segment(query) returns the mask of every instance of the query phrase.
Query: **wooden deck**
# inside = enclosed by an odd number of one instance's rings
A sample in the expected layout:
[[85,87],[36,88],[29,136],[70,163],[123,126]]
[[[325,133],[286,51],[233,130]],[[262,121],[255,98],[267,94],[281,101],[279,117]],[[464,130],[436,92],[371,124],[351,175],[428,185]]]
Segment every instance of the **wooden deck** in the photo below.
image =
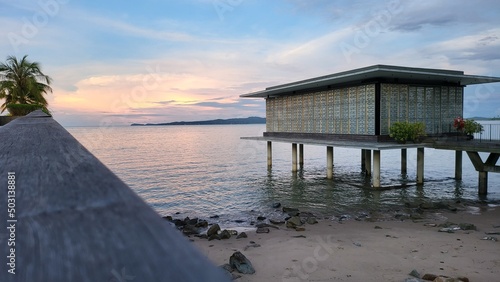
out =
[[500,141],[484,141],[468,140],[470,141],[465,140],[457,141],[448,139],[444,141],[437,141],[432,144],[431,143],[431,147],[435,149],[461,151],[476,152],[500,153]]
[[415,148],[428,148],[445,150],[496,153],[500,153],[500,141],[489,141],[467,140],[463,139],[458,141],[454,138],[439,139],[435,141],[431,141],[427,140],[421,143],[416,143],[410,142],[403,144],[391,141],[382,142],[365,140],[363,141],[359,141],[355,139],[351,140],[332,140],[308,138],[287,138],[273,137],[260,136],[256,137],[241,137],[241,139],[248,140],[277,142],[284,143],[291,143],[311,145],[326,146],[345,148],[373,150],[389,150]]
[[[1,266],[0,281],[160,281],[229,281],[225,274],[194,248],[192,244],[164,220],[126,185],[53,119],[39,111],[11,122],[0,128],[0,218],[3,227],[0,233],[0,262]],[[8,211],[8,176],[15,175],[15,186],[9,186],[15,193],[15,212]],[[10,259],[6,257],[12,252],[14,247],[15,263],[15,274],[8,273]],[[13,231],[4,227],[15,225]],[[14,238],[15,246],[8,245]]]
[[427,147],[426,143],[410,143],[402,144],[395,142],[385,142],[363,141],[332,140],[320,140],[308,138],[290,138],[268,137],[240,137],[245,140],[266,141],[285,143],[291,143],[311,145],[326,146],[338,147],[345,148],[362,149],[371,150],[388,150],[397,149],[418,148],[422,148]]
[[[375,188],[381,188],[380,183],[380,152],[383,150],[393,150],[397,149],[401,150],[401,174],[407,174],[407,149],[412,148],[417,148],[417,184],[422,184],[424,181],[424,149],[429,148],[441,150],[451,150],[455,151],[455,178],[459,181],[462,177],[462,155],[465,150],[478,174],[478,193],[483,195],[487,194],[488,180],[488,172],[500,173],[500,166],[495,165],[500,158],[500,141],[465,140],[464,136],[460,137],[452,136],[437,138],[439,137],[428,137],[423,143],[410,143],[402,144],[375,138],[371,140],[365,137],[353,136],[350,141],[348,136],[342,136],[340,139],[333,135],[326,139],[324,134],[320,134],[319,138],[315,138],[315,134],[309,134],[310,138],[305,134],[283,134],[265,134],[261,137],[242,137],[240,139],[260,141],[267,141],[267,161],[268,169],[272,167],[272,142],[292,143],[292,172],[297,172],[297,163],[303,163],[303,144],[323,146],[327,146],[327,178],[332,180],[333,154],[333,147],[357,149],[361,149],[361,165],[367,176],[372,176],[372,186]],[[484,162],[479,153],[490,153]],[[299,144],[299,152],[297,155],[297,144]],[[298,154],[300,160],[297,161]]]

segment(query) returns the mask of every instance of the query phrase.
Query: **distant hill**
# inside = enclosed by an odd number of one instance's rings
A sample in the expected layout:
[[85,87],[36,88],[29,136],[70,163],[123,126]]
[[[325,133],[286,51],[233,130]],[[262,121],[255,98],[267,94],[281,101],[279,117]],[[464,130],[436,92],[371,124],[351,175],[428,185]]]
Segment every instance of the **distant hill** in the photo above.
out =
[[489,118],[491,117],[470,117],[465,119],[472,119],[478,121],[496,120],[500,119],[497,117]]
[[181,121],[166,123],[152,123],[142,124],[134,123],[130,126],[159,126],[182,125],[217,125],[240,124],[266,124],[266,118],[256,117],[250,117],[246,118],[242,118],[220,119],[200,121]]

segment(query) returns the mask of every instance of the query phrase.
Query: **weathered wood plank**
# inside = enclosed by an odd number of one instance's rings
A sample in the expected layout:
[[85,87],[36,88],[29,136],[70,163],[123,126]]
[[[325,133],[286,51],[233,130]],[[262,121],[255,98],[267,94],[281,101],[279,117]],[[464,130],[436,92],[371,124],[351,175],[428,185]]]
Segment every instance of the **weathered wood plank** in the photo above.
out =
[[[2,227],[0,231],[0,281],[228,281],[224,273],[205,258],[176,230],[171,227],[126,185],[69,134],[66,130],[50,117],[37,113],[18,119],[0,128],[0,221]],[[7,272],[8,239],[10,235],[5,227],[7,220],[7,172],[15,172],[16,182],[16,231],[15,235],[16,275]]]
[[467,151],[467,153],[472,163],[476,170],[477,171],[484,171],[484,164],[478,152],[471,151]]

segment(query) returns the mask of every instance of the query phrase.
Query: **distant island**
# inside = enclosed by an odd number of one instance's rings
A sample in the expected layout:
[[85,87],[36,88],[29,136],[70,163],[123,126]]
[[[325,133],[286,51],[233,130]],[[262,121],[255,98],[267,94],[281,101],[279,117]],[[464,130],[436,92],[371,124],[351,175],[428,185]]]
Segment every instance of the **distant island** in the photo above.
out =
[[219,125],[242,124],[266,124],[266,118],[256,117],[250,117],[246,118],[242,118],[220,119],[200,121],[181,121],[166,123],[148,123],[144,124],[134,123],[130,126],[160,126],[183,125]]
[[500,120],[500,116],[495,116],[497,117],[472,117],[468,119],[472,119],[477,121],[481,121],[496,120]]

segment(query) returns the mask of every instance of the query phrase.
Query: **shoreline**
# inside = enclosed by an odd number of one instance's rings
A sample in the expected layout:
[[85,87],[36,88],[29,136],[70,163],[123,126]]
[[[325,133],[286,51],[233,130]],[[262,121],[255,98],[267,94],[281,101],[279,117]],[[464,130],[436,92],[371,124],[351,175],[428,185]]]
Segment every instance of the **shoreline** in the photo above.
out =
[[[242,276],[236,281],[404,281],[413,277],[408,274],[414,270],[423,275],[427,273],[452,277],[466,277],[472,281],[494,281],[500,276],[500,243],[491,239],[483,240],[487,237],[500,239],[500,206],[471,206],[464,210],[455,211],[445,210],[427,210],[421,219],[413,219],[408,218],[378,221],[347,218],[319,219],[317,224],[304,224],[304,231],[287,228],[284,224],[278,225],[278,229],[270,228],[269,233],[256,233],[255,228],[246,230],[247,238],[235,239],[236,236],[223,240],[209,240],[193,236],[189,239],[207,258],[217,265],[229,263],[229,257],[236,251],[242,252],[251,262],[256,270],[255,274],[239,274],[236,270],[233,274]],[[459,230],[447,232],[439,232],[445,222],[452,222],[457,224],[472,224],[478,230]]]

